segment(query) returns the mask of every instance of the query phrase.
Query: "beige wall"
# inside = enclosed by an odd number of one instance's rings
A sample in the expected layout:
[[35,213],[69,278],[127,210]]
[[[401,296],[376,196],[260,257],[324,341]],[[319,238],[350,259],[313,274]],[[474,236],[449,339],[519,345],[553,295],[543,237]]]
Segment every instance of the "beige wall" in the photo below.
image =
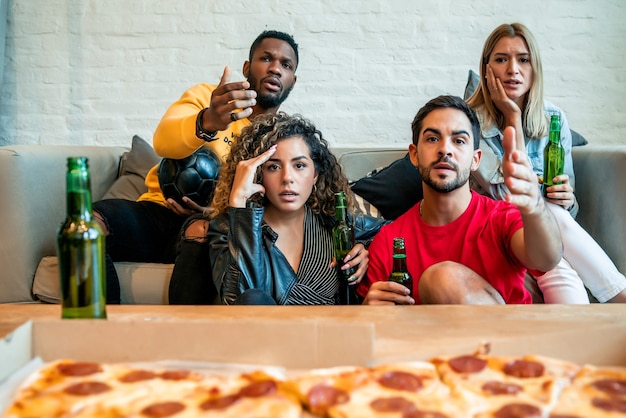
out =
[[298,84],[283,108],[289,112],[300,112],[315,122],[335,147],[406,146],[410,137],[410,120],[427,99],[445,93],[462,95],[468,69],[476,69],[484,39],[499,23],[521,21],[531,28],[539,42],[544,62],[546,97],[564,109],[572,127],[587,137],[592,144],[626,144],[626,24],[626,2],[615,0],[543,0],[511,1],[489,0],[457,1],[453,0],[387,1],[353,0],[209,0],[106,0],[14,0],[9,2],[5,63],[0,104],[0,143],[129,145],[133,134],[139,134],[149,140],[163,112],[188,87],[199,82],[217,83],[224,65],[231,65],[239,73],[252,39],[263,29],[273,28],[293,33],[302,50]]

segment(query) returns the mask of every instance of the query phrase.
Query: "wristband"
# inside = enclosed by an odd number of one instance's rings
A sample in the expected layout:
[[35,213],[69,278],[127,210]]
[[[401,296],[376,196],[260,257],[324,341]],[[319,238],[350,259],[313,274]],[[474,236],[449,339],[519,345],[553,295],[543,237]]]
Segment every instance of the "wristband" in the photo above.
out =
[[196,136],[206,142],[210,142],[215,140],[217,135],[218,131],[209,132],[202,128],[202,120],[204,112],[209,109],[204,107],[198,114],[196,121]]

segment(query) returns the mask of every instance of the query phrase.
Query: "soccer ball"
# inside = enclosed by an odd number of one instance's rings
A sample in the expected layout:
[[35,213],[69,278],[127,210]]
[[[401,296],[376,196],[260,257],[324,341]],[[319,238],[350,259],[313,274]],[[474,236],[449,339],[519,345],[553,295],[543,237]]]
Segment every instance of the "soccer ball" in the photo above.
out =
[[220,160],[212,150],[202,147],[188,157],[181,159],[173,159],[165,158],[160,161],[157,172],[159,183],[165,198],[172,198],[182,206],[187,207],[182,198],[187,197],[199,205],[205,207],[211,203],[218,178],[220,169]]

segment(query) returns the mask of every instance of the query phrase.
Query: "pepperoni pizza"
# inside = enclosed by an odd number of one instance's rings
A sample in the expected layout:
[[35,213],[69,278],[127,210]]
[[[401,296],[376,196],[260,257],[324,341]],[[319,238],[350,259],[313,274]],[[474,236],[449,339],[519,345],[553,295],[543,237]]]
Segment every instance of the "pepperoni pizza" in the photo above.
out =
[[6,413],[6,418],[41,417],[194,417],[243,417],[247,416],[296,418],[301,416],[301,405],[295,396],[283,390],[283,381],[261,371],[224,375],[197,371],[142,368],[127,365],[84,362],[61,360],[43,367],[21,388]]
[[525,416],[532,417],[546,416],[554,406],[563,389],[569,384],[579,367],[571,363],[550,358],[535,356],[511,357],[492,356],[478,354],[453,357],[437,357],[431,360],[435,365],[442,380],[459,399],[469,416],[484,418]]
[[626,368],[600,368],[587,365],[578,372],[571,385],[564,389],[556,407],[552,411],[551,418],[615,417],[626,417]]
[[318,415],[335,418],[342,417],[360,417],[365,418],[395,415],[400,416],[430,416],[435,417],[439,415],[426,415],[445,411],[453,416],[460,413],[450,401],[448,388],[441,382],[433,365],[427,362],[412,362],[410,363],[389,364],[366,368],[355,368],[351,369],[341,368],[316,370],[291,380],[289,383],[308,410]]
[[223,374],[215,371],[172,369],[147,365],[81,362],[62,360],[47,364],[27,380],[19,390],[4,417],[9,418],[38,417],[147,417],[287,417],[432,418],[512,418],[516,417],[539,418],[626,417],[626,369],[581,367],[565,361],[539,356],[506,357],[478,354],[450,357],[439,356],[427,361],[386,364],[370,367],[344,367],[312,370],[289,378],[264,370]]

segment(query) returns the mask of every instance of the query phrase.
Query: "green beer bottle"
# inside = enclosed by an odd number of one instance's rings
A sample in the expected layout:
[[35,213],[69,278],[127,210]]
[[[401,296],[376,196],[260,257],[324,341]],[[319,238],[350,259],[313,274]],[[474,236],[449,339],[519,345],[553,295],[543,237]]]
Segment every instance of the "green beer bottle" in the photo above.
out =
[[387,280],[401,284],[408,288],[412,297],[413,294],[413,281],[412,277],[408,271],[406,263],[406,254],[404,238],[398,237],[393,239],[393,265],[392,272]]
[[93,219],[89,172],[86,157],[68,157],[67,163],[66,187],[67,217],[59,229],[57,236],[57,248],[62,298],[62,318],[106,318],[105,236],[98,223]]
[[550,125],[549,140],[544,149],[544,162],[543,185],[543,193],[546,198],[547,196],[547,188],[559,183],[552,183],[555,177],[564,173],[564,162],[565,152],[560,140],[560,121],[558,115],[552,115]]
[[343,260],[347,254],[354,246],[354,232],[350,221],[347,215],[347,201],[344,191],[335,193],[335,200],[336,206],[335,208],[336,222],[333,228],[333,240],[336,263],[336,268],[339,281],[339,285],[338,304],[344,305],[357,303],[353,287],[348,285],[348,280],[353,276],[356,271],[355,266],[345,270],[340,269],[345,264]]

